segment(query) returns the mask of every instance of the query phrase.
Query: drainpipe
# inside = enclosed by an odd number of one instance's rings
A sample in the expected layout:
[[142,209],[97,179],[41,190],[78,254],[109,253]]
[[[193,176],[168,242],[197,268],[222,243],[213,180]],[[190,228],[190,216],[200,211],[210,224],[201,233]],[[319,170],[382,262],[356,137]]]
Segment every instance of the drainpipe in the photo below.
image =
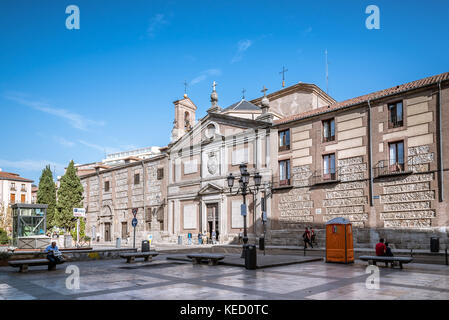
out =
[[441,81],[439,81],[438,84],[438,123],[437,121],[438,127],[438,170],[439,198],[439,202],[443,202],[444,200],[444,192],[443,159],[443,154],[442,131],[442,121],[441,98]]
[[[145,218],[146,214],[145,197],[145,182],[146,184],[145,176],[146,172],[145,171],[144,161],[142,159],[141,163],[142,167],[143,185],[143,223],[146,223]],[[149,231],[151,231],[150,229]],[[150,216],[151,218],[151,215]],[[145,231],[145,228],[144,229]]]
[[374,204],[373,203],[373,177],[372,156],[372,135],[371,114],[371,107],[370,100],[368,100],[368,130],[369,160],[369,194],[370,204],[371,208]]

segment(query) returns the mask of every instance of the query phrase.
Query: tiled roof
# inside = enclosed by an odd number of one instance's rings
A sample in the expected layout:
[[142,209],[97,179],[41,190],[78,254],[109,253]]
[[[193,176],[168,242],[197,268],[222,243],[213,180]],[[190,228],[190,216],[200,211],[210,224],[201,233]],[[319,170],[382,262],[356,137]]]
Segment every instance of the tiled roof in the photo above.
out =
[[6,172],[0,171],[0,180],[9,180],[27,182],[33,182],[33,180],[26,179],[19,176],[18,174]]
[[261,111],[261,109],[257,106],[243,99],[238,102],[233,104],[230,106],[224,109],[223,112],[230,111],[250,110]]
[[312,116],[317,115],[347,107],[357,105],[368,101],[369,100],[373,100],[399,93],[413,89],[415,89],[443,81],[449,80],[449,72],[440,74],[425,78],[411,82],[386,89],[361,96],[332,104],[331,105],[315,109],[298,114],[290,116],[274,121],[274,125],[286,123],[292,121],[303,119]]

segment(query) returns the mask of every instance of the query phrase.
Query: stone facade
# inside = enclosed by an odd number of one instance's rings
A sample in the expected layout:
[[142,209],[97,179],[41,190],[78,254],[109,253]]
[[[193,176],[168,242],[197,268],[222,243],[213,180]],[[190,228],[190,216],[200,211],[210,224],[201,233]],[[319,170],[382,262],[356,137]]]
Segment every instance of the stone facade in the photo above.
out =
[[147,239],[150,234],[156,239],[161,240],[168,235],[166,231],[166,184],[162,177],[157,175],[166,170],[166,156],[162,155],[140,161],[108,168],[98,169],[96,173],[81,176],[81,180],[84,190],[84,201],[87,212],[86,234],[90,236],[96,244],[113,244],[118,237],[125,244],[129,244],[133,236],[132,221],[133,217],[132,210],[137,209],[136,243]]
[[[429,236],[439,235],[441,245],[448,244],[449,218],[447,203],[449,196],[449,158],[446,154],[449,149],[449,131],[441,129],[449,127],[449,91],[447,75],[440,87],[434,78],[427,79],[426,86],[419,82],[389,89],[337,104],[315,85],[299,84],[268,95],[270,116],[257,119],[248,116],[254,109],[231,111],[219,108],[217,92],[213,92],[213,105],[206,116],[196,122],[194,112],[196,108],[190,99],[175,101],[175,124],[171,142],[158,157],[85,175],[82,179],[89,212],[88,225],[98,227],[100,238],[104,236],[104,225],[110,222],[114,238],[121,233],[120,226],[127,222],[130,227],[131,208],[139,208],[138,219],[146,222],[138,225],[137,232],[142,239],[151,232],[161,241],[178,241],[178,236],[186,240],[188,234],[219,232],[219,242],[229,243],[235,241],[242,230],[243,220],[240,211],[242,196],[229,191],[226,178],[230,173],[240,178],[239,164],[245,163],[252,178],[257,173],[262,174],[262,184],[255,194],[246,195],[248,231],[250,241],[266,232],[266,242],[270,244],[299,245],[304,227],[313,225],[319,232],[320,242],[324,239],[322,232],[325,223],[335,217],[343,217],[352,222],[355,246],[370,247],[381,237],[387,238],[397,248],[429,248]],[[401,121],[391,120],[392,106],[401,106]],[[132,181],[135,174],[145,177],[144,184],[134,185]],[[288,162],[287,176],[281,177],[280,166]],[[262,221],[262,199],[265,199],[266,223]],[[325,137],[325,122],[334,135]],[[110,181],[110,191],[104,191],[105,181]],[[243,104],[261,104],[260,98]],[[159,168],[164,168],[163,178],[158,177]],[[284,144],[280,147],[281,133]]]

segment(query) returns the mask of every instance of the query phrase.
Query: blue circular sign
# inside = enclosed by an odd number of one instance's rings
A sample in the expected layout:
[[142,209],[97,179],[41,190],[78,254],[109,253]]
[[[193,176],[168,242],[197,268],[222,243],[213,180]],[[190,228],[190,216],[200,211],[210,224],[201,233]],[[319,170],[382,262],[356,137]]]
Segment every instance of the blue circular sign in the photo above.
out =
[[138,222],[137,218],[133,218],[132,222],[132,226],[135,227],[136,227],[136,226]]

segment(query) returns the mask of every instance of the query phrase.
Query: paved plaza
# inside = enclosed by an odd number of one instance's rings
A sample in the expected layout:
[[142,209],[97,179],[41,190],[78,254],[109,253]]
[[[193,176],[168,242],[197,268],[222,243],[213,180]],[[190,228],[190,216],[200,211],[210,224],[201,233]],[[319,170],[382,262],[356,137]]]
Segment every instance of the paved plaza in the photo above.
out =
[[[164,300],[186,299],[191,300],[239,300],[243,299],[270,300],[311,299],[317,300],[352,299],[414,299],[418,300],[433,299],[449,299],[449,267],[444,265],[409,264],[403,270],[380,267],[380,289],[367,289],[365,283],[368,276],[365,263],[357,262],[352,265],[328,264],[322,261],[311,262],[253,270],[247,270],[241,267],[221,265],[209,266],[205,264],[197,265],[187,262],[166,259],[167,255],[162,254],[151,262],[137,262],[133,264],[126,264],[122,259],[75,262],[70,262],[59,266],[56,271],[48,272],[45,267],[31,267],[29,273],[18,273],[16,269],[9,267],[0,267],[0,299],[68,299],[95,300],[99,299],[126,300],[130,299],[145,300],[159,299]],[[66,268],[72,265],[78,266],[80,274],[80,282],[79,289],[67,289],[66,282],[70,274],[66,272]]]

